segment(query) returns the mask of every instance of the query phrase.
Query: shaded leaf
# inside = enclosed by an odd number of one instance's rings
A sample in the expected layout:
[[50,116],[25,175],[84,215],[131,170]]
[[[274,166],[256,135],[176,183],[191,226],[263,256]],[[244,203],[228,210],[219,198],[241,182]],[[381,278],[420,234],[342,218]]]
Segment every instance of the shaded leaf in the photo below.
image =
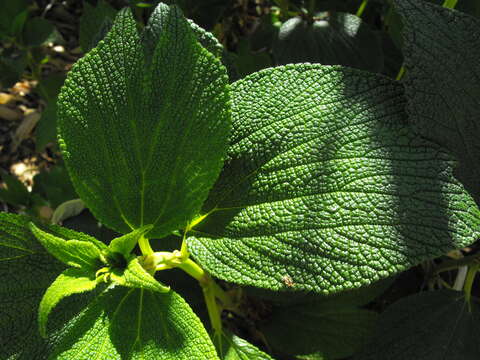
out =
[[480,346],[478,340],[480,336],[480,307],[476,299],[472,304],[472,312],[470,312],[462,293],[448,290],[424,292],[402,299],[390,306],[380,317],[377,331],[373,340],[356,359],[361,360],[384,360],[387,353],[389,360],[415,359],[420,360],[440,359],[459,360],[471,360],[480,358]]
[[41,153],[49,143],[56,143],[57,109],[56,100],[53,101],[49,102],[47,106],[41,114],[40,120],[35,129],[36,144],[36,150]]
[[111,26],[116,15],[117,11],[113,8],[104,0],[99,0],[95,8],[86,1],[84,1],[83,13],[80,18],[79,33],[79,42],[81,47],[84,52],[87,52],[97,45],[98,41],[102,39]]
[[[35,238],[29,228],[30,218],[12,214],[0,213],[0,296],[2,303],[2,309],[0,313],[0,358],[21,360],[46,359],[66,323],[79,312],[93,294],[78,295],[67,298],[59,304],[57,310],[50,315],[49,324],[50,336],[46,339],[41,338],[38,329],[38,307],[42,297],[46,290],[55,279],[65,266],[52,257]],[[48,228],[59,235],[57,226]],[[70,231],[70,235],[76,232]]]
[[0,171],[1,179],[7,187],[5,188],[0,188],[0,200],[15,206],[27,206],[30,202],[30,193],[23,183],[19,180],[15,176],[11,175],[4,171]]
[[268,322],[261,327],[270,346],[278,352],[300,359],[342,359],[352,355],[362,348],[371,337],[378,315],[374,312],[360,308],[381,294],[391,282],[387,281],[374,284],[370,286],[329,296],[305,296],[302,301],[298,301],[285,306],[275,306]]
[[35,17],[26,21],[23,31],[23,41],[25,45],[33,47],[43,45],[47,41],[54,31],[55,29],[54,25],[49,21],[43,18],[39,17]]
[[[15,26],[19,27],[23,26],[24,20],[25,22],[27,12],[28,0],[17,0],[13,1],[6,1],[2,3],[2,10],[0,13],[0,35],[10,35],[10,36],[15,34]],[[21,21],[21,25],[15,23]],[[21,16],[22,20],[19,20]]]
[[406,0],[396,0],[397,9],[404,21],[404,52],[406,73],[404,80],[408,102],[407,110],[416,129],[420,134],[441,144],[451,150],[460,160],[459,177],[472,194],[480,201],[480,189],[479,185],[480,169],[478,162],[480,155],[480,127],[477,122],[480,117],[480,40],[480,20],[466,14],[422,1]]
[[64,166],[58,163],[55,166],[47,171],[43,171],[35,176],[33,180],[34,183],[32,191],[33,193],[38,194],[47,200],[54,209],[66,201],[74,199],[78,197],[69,178],[68,174]]
[[383,69],[383,54],[380,39],[361,19],[351,14],[335,12],[328,19],[316,20],[311,23],[300,17],[291,18],[282,25],[278,33],[273,49],[273,53],[277,64],[300,63],[306,62],[327,64],[338,64],[378,72]]

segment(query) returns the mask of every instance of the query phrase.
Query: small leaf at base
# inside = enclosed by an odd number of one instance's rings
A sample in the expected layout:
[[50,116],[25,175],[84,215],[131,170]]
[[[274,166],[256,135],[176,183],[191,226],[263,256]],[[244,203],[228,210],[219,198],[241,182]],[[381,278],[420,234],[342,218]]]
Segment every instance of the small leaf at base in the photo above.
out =
[[100,264],[100,250],[94,243],[76,240],[65,240],[39,229],[35,224],[30,223],[30,228],[32,232],[49,253],[59,260],[68,265],[75,267],[84,269],[85,271],[89,270],[95,272],[98,268]]

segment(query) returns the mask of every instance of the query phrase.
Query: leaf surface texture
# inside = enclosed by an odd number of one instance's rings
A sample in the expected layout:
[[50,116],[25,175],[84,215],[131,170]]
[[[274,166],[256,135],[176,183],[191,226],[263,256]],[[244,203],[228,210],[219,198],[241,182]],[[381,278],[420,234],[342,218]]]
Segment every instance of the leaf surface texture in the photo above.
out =
[[[59,97],[59,129],[60,143],[73,184],[85,204],[101,222],[121,233],[149,224],[155,225],[148,237],[161,237],[183,226],[196,215],[221,169],[230,127],[230,115],[226,71],[219,60],[200,45],[178,9],[161,4],[155,9],[144,34],[138,33],[134,19],[128,10],[119,13],[111,30],[100,44],[77,63],[69,74]],[[159,34],[153,44],[151,31]]]
[[116,287],[101,295],[84,310],[70,325],[68,333],[49,359],[71,359],[82,360],[95,359],[99,360],[120,359],[140,359],[163,360],[218,359],[214,348],[206,331],[200,321],[181,297],[172,291],[165,294],[156,293],[145,290]]
[[405,121],[403,93],[400,85],[384,77],[347,68],[305,64],[268,69],[252,75],[233,84],[233,133],[224,170],[211,193],[203,210],[210,215],[195,229],[188,241],[190,252],[212,275],[228,281],[276,290],[311,290],[328,293],[362,286],[406,269],[422,261],[474,242],[478,238],[479,211],[474,202],[452,175],[450,156],[444,150],[412,133]]

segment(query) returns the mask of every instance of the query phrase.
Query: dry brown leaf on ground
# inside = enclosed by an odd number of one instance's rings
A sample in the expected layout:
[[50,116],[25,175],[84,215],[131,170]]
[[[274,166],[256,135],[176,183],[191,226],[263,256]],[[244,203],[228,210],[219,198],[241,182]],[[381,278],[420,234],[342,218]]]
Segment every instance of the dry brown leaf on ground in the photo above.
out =
[[12,140],[12,151],[16,151],[16,150],[21,142],[29,137],[35,127],[41,116],[41,113],[36,110],[29,109],[24,113],[26,114],[18,128],[17,128]]

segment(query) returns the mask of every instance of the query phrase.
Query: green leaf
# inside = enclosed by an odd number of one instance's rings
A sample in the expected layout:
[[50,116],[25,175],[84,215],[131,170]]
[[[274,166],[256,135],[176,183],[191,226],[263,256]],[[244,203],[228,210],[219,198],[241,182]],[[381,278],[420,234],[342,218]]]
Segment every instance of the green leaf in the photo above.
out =
[[384,360],[387,353],[389,360],[399,360],[408,359],[423,360],[440,359],[459,360],[476,359],[480,358],[480,346],[478,340],[480,336],[480,306],[477,299],[472,302],[472,308],[470,312],[462,293],[448,290],[424,292],[402,299],[390,306],[380,317],[377,331],[373,340],[356,359],[361,360]]
[[165,293],[170,291],[169,287],[164,285],[159,282],[150,274],[145,270],[139,262],[138,258],[134,258],[129,261],[126,269],[115,269],[111,276],[113,281],[118,284],[127,287],[133,288],[137,288],[149,290],[161,293]]
[[214,276],[231,282],[276,290],[310,290],[327,293],[360,287],[404,270],[421,262],[475,242],[479,235],[480,213],[475,203],[451,174],[451,158],[444,150],[414,134],[405,123],[403,90],[400,85],[382,76],[342,67],[303,64],[268,69],[252,75],[233,84],[233,135],[224,169],[204,208],[205,213],[211,212],[205,220],[196,227],[188,241],[189,250],[202,267]]
[[129,256],[137,244],[139,238],[152,229],[152,225],[147,225],[135,230],[130,233],[112,240],[109,246],[109,250],[113,252],[117,252],[122,254],[126,257]]
[[[47,339],[41,338],[37,327],[38,306],[46,290],[55,279],[65,266],[52,257],[35,238],[29,228],[30,218],[12,214],[0,213],[0,272],[1,276],[0,289],[0,296],[2,309],[0,313],[0,358],[21,360],[46,359],[66,323],[85,305],[92,293],[83,294],[67,298],[58,305],[57,310],[50,315],[49,324],[51,336]],[[53,227],[49,229],[59,235],[56,231],[57,227]]]
[[[384,283],[345,292],[331,296],[306,297],[303,302],[298,302],[292,305],[274,307],[268,322],[261,327],[269,345],[278,352],[299,359],[342,359],[350,356],[357,352],[371,337],[378,315],[374,312],[360,308],[385,290],[385,284]],[[291,332],[284,329],[296,329]]]
[[0,85],[3,87],[10,87],[19,81],[26,67],[27,63],[26,53],[23,52],[16,56],[8,56],[0,55]]
[[480,170],[478,163],[480,156],[480,129],[477,122],[480,117],[480,69],[480,38],[479,34],[480,20],[457,11],[443,8],[423,1],[405,0],[396,0],[397,9],[404,21],[404,52],[406,73],[404,80],[408,102],[407,110],[418,132],[450,149],[460,160],[461,171],[460,178],[467,188],[480,200],[479,182]]
[[117,12],[116,10],[103,0],[100,0],[95,8],[86,1],[84,1],[82,17],[80,17],[79,30],[79,42],[81,47],[84,52],[87,52],[97,45],[98,41],[100,41],[106,33],[104,31],[105,27],[110,27]]
[[273,51],[277,64],[299,63],[310,62],[315,63],[344,65],[377,72],[383,69],[383,57],[380,39],[359,17],[348,13],[333,12],[328,19],[316,20],[311,23],[300,17],[291,18],[281,26],[274,44]]
[[221,341],[224,346],[220,352],[221,354],[220,358],[223,360],[274,360],[270,356],[265,353],[243,339],[225,330],[221,337]]
[[85,241],[73,240],[66,240],[44,231],[38,228],[35,224],[31,223],[31,228],[32,232],[49,253],[62,262],[70,266],[81,268],[81,269],[95,273],[101,265],[100,258],[100,250],[94,243]]
[[[104,224],[122,233],[152,223],[155,228],[149,233],[149,237],[161,237],[178,228],[184,227],[198,212],[221,169],[230,126],[229,100],[225,70],[218,60],[198,44],[187,23],[177,8],[160,4],[152,15],[147,27],[144,46],[137,31],[135,22],[129,11],[120,12],[111,31],[99,45],[76,64],[70,73],[59,97],[59,134],[62,151],[75,188],[93,214]],[[154,48],[147,42],[152,32],[160,34]]]
[[36,147],[36,152],[42,152],[49,143],[54,143],[56,140],[57,113],[57,109],[56,100],[55,100],[48,103],[46,107],[42,112],[40,120],[35,129]]
[[15,206],[27,206],[30,202],[30,193],[23,183],[19,180],[15,176],[11,175],[4,171],[0,171],[1,176],[6,188],[0,188],[0,200]]
[[218,359],[208,335],[201,323],[185,301],[173,291],[164,294],[142,290],[117,287],[110,290],[101,296],[94,302],[71,323],[64,338],[49,359],[95,359],[99,360],[122,359],[176,360],[207,359]]
[[26,21],[23,31],[23,41],[25,45],[33,47],[42,45],[46,42],[55,30],[54,25],[46,19],[39,17],[35,17]]
[[251,51],[250,40],[244,39],[240,41],[238,45],[236,61],[235,61],[240,77],[243,77],[250,74],[265,68],[272,67],[272,62],[271,58],[266,51],[256,52],[255,53]]
[[61,164],[58,163],[48,171],[43,171],[34,177],[33,181],[34,181],[32,192],[45,198],[50,204],[54,209],[66,201],[74,199],[78,197],[69,178],[67,171]]
[[40,94],[48,103],[48,104],[56,102],[59,93],[61,88],[65,81],[66,76],[62,73],[58,73],[54,74],[50,74],[42,78],[39,84],[37,89]]
[[23,17],[22,26],[26,18],[28,4],[28,0],[16,0],[14,1],[6,1],[2,3],[2,10],[0,13],[0,35],[14,35],[15,33],[14,29],[16,20],[18,22],[19,16]]
[[46,337],[47,325],[48,316],[54,307],[64,298],[74,294],[93,290],[97,284],[94,274],[87,273],[83,269],[69,268],[62,272],[47,290],[40,303],[38,314],[38,318],[40,333],[43,337]]

